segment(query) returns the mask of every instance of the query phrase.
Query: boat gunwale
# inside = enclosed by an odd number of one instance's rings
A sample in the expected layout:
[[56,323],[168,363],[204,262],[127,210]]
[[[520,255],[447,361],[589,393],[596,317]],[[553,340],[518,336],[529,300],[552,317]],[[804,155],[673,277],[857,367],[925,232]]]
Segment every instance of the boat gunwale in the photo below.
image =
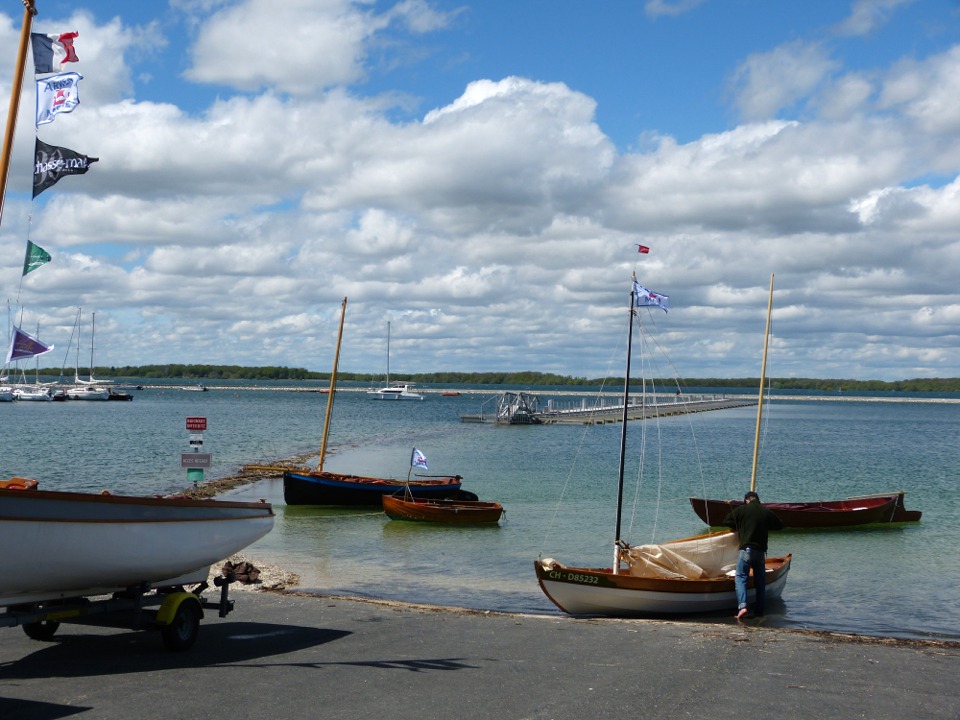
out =
[[372,477],[328,472],[306,471],[307,472],[285,471],[284,475],[297,479],[318,484],[355,489],[365,489],[381,491],[384,486],[401,488],[407,485],[417,488],[432,487],[442,487],[462,484],[462,475],[439,476],[433,479],[422,479],[406,481],[401,479]]
[[8,496],[31,501],[54,500],[68,502],[95,503],[104,504],[192,508],[230,508],[267,509],[273,515],[272,504],[263,500],[251,501],[241,501],[206,499],[196,499],[184,496],[150,496],[118,495],[110,493],[88,493],[72,491],[57,491],[33,489],[20,489],[0,488],[0,498]]

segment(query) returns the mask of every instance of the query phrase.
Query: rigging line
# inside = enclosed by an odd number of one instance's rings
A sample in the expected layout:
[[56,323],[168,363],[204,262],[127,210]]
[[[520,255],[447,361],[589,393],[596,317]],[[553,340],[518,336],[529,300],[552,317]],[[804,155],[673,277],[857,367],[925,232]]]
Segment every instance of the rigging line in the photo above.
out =
[[[554,507],[553,512],[545,530],[538,557],[542,557],[544,550],[556,524],[556,519],[563,504],[569,487],[572,482],[582,450],[586,440],[587,433],[592,430],[596,432],[596,427],[588,424],[584,424],[574,453],[574,457],[561,489],[561,493]],[[604,380],[601,384],[601,390],[606,384],[606,379],[612,377],[615,359],[622,353],[621,349],[625,343],[626,332],[622,327],[619,331],[617,342],[613,346],[608,361],[607,370],[604,376]]]
[[[702,458],[694,429],[693,422],[705,422],[701,413],[684,413],[690,431],[695,453],[695,460],[702,490],[702,494],[706,497],[706,481]],[[656,334],[652,334],[649,339],[656,347],[660,355],[665,360],[671,371],[669,375],[675,379],[674,384],[679,391],[681,388],[680,380],[681,376],[679,369],[673,361],[666,349],[661,345]],[[652,308],[647,307],[651,322],[654,326],[656,315],[652,312]],[[657,371],[657,375],[664,377],[668,375]]]

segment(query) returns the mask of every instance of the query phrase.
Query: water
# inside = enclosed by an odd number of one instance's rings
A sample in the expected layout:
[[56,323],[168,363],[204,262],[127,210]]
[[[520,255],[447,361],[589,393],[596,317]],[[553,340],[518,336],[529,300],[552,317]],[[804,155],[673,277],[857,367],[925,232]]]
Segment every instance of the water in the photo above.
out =
[[[499,527],[453,527],[392,521],[372,509],[285,507],[279,478],[230,492],[231,498],[266,498],[277,506],[276,529],[247,551],[252,557],[298,573],[306,590],[512,612],[559,613],[537,587],[532,564],[540,554],[571,564],[610,565],[620,425],[503,427],[459,423],[460,413],[476,413],[489,395],[467,393],[455,398],[430,395],[424,402],[382,403],[355,392],[338,392],[325,469],[404,478],[413,445],[427,454],[431,474],[458,473],[465,477],[464,487],[507,508]],[[960,505],[956,492],[956,470],[960,465],[960,404],[820,401],[773,401],[763,431],[758,489],[764,500],[810,500],[897,490],[907,491],[907,508],[924,511],[921,523],[830,531],[792,530],[771,535],[771,554],[793,553],[794,560],[782,602],[771,609],[768,625],[895,637],[960,639],[960,566],[955,549],[960,541]],[[318,451],[327,396],[278,390],[186,392],[173,388],[143,390],[129,403],[2,403],[0,409],[7,445],[0,461],[0,476],[22,475],[39,479],[43,488],[162,495],[188,486],[178,455],[189,449],[185,417],[207,417],[203,451],[214,454],[208,479],[231,474],[242,464],[275,460]],[[697,535],[705,528],[689,507],[688,496],[739,497],[749,484],[756,408],[741,408],[630,425],[623,535],[633,544]],[[644,453],[642,474],[637,460]]]

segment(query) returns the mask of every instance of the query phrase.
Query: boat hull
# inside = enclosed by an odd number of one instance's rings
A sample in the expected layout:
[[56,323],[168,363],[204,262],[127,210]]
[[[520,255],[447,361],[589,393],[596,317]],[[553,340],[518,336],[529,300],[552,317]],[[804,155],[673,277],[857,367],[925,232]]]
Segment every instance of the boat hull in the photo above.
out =
[[205,578],[211,564],[229,557],[267,534],[273,528],[274,516],[271,504],[79,493],[0,489],[0,545],[7,550],[0,555],[0,606],[106,593],[143,584],[154,586]]
[[[790,503],[764,502],[765,506],[773,511],[788,528],[817,528],[846,527],[878,523],[899,522],[909,520],[919,520],[920,512],[908,511],[903,507],[903,493],[892,493],[884,495],[855,497],[840,500]],[[743,503],[736,500],[711,500],[700,498],[690,498],[691,505],[698,516],[709,526],[719,526],[728,513]]]
[[409,499],[402,496],[384,495],[381,500],[385,514],[392,519],[457,524],[498,523],[504,511],[500,504],[492,502],[461,500],[441,500]]
[[[538,561],[534,563],[540,588],[558,608],[567,614],[581,616],[627,617],[671,616],[736,610],[737,604],[734,578],[729,576],[719,578],[694,580],[684,579],[643,578],[625,574],[614,575],[610,569],[565,567],[551,561]],[[766,600],[779,599],[784,589],[791,562],[791,554],[784,557],[766,558]],[[756,593],[751,577],[748,589],[748,602],[755,603]]]
[[368,397],[378,400],[389,401],[412,401],[423,400],[424,396],[411,390],[407,385],[396,385],[375,390],[371,390],[367,392]]
[[461,476],[454,476],[406,482],[402,480],[385,479],[325,472],[304,472],[300,473],[287,471],[284,475],[284,498],[287,505],[382,506],[383,496],[401,491],[409,485],[413,497],[432,499],[452,499],[457,497],[461,488]]
[[67,397],[71,400],[94,401],[105,401],[109,400],[109,390],[105,388],[89,386],[90,387],[82,387],[72,388],[67,391]]

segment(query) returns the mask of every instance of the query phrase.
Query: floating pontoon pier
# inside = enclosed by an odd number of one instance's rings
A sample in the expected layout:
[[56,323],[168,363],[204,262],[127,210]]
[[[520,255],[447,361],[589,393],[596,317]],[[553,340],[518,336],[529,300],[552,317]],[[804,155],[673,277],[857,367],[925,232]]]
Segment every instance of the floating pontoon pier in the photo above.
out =
[[[479,414],[461,415],[461,421],[471,423],[516,424],[601,424],[622,421],[624,408],[621,399],[603,397],[587,398],[563,403],[551,399],[542,410],[539,396],[524,392],[506,392],[498,396],[496,412],[483,413],[483,405]],[[634,420],[751,406],[756,405],[756,400],[742,397],[736,398],[713,395],[689,395],[651,394],[632,396],[627,407],[627,420]]]

